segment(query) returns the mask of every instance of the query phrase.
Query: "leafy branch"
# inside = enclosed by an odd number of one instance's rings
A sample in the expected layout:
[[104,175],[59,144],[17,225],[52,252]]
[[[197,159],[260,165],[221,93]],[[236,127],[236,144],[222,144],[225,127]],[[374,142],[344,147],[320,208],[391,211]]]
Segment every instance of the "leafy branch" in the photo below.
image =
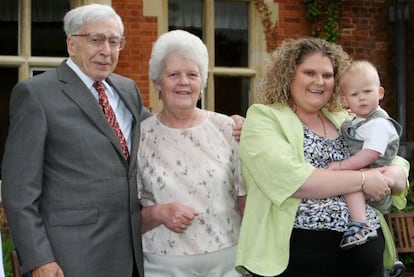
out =
[[303,0],[306,10],[306,17],[308,21],[312,24],[312,30],[311,35],[315,37],[320,37],[329,41],[334,42],[338,42],[340,35],[339,22],[339,18],[340,10],[344,0]]
[[264,31],[266,38],[266,46],[267,52],[270,52],[277,47],[277,32],[278,22],[272,22],[271,17],[271,12],[268,7],[264,0],[254,0],[253,2],[260,17],[263,25]]

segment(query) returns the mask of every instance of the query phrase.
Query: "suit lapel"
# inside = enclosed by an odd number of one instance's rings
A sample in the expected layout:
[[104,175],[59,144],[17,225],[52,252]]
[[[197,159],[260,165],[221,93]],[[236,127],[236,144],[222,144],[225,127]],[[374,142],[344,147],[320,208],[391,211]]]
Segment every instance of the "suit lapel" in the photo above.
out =
[[60,80],[65,83],[62,90],[72,101],[76,103],[83,112],[94,122],[97,127],[111,142],[117,150],[121,156],[123,156],[122,151],[119,140],[108,123],[96,100],[92,94],[89,90],[76,74],[67,66],[65,60],[57,69]]

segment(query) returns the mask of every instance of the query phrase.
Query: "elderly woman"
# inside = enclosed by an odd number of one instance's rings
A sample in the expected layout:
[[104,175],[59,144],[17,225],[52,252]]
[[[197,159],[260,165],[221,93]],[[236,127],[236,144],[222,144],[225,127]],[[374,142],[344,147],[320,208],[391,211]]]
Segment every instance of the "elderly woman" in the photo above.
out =
[[378,232],[378,238],[358,247],[343,251],[338,245],[349,224],[349,210],[342,195],[363,191],[365,197],[379,201],[392,192],[393,196],[404,198],[409,165],[404,159],[394,159],[393,165],[382,169],[333,171],[324,169],[329,162],[346,159],[350,154],[339,129],[341,123],[350,116],[341,106],[338,84],[341,73],[349,61],[348,55],[339,46],[317,38],[303,38],[294,40],[286,40],[272,53],[265,71],[264,78],[257,90],[259,103],[251,106],[248,111],[240,142],[240,156],[242,163],[243,175],[248,191],[247,199],[236,259],[237,269],[243,273],[253,272],[253,276],[318,277],[346,276],[383,277],[384,236],[389,229],[381,229],[380,217],[370,205],[366,206],[367,220]]
[[149,65],[149,73],[164,107],[159,113],[142,122],[140,148],[138,156],[139,172],[142,185],[141,190],[143,244],[145,276],[150,277],[178,276],[218,276],[222,277],[241,276],[234,269],[234,260],[245,199],[245,190],[241,177],[237,142],[232,134],[234,122],[230,117],[198,108],[196,105],[207,83],[208,57],[206,46],[199,38],[185,31],[177,30],[161,35],[154,45]]

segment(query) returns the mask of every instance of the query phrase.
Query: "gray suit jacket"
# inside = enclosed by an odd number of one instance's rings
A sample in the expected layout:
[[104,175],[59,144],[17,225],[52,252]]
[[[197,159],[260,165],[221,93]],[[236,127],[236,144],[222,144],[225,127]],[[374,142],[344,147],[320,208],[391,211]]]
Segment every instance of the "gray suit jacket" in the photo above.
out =
[[150,114],[143,106],[138,89],[132,80],[112,73],[107,80],[118,93],[133,116],[131,157],[129,163],[123,157],[119,141],[104,116],[96,100],[76,74],[63,62],[58,68],[19,83],[13,88],[10,104],[10,127],[2,167],[2,192],[3,202],[20,260],[22,272],[27,272],[40,265],[55,261],[62,267],[66,277],[93,276],[131,276],[134,263],[143,277],[143,269],[140,224],[140,209],[137,197],[137,154],[139,140],[140,122]]

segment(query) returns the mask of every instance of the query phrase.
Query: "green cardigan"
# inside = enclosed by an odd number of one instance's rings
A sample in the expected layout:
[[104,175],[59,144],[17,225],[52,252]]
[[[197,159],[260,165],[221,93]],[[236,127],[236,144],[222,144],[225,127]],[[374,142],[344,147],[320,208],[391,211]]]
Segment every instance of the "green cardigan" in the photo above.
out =
[[[236,269],[243,274],[247,274],[246,269],[259,275],[270,276],[278,275],[287,268],[289,257],[289,242],[297,209],[302,199],[290,197],[297,191],[313,172],[315,168],[305,161],[303,145],[303,126],[291,108],[284,105],[271,105],[253,104],[248,111],[240,142],[240,156],[242,163],[242,172],[247,189],[247,199],[240,234],[236,258]],[[345,112],[331,113],[324,109],[323,114],[339,129],[343,121],[350,116]],[[402,165],[408,176],[408,162],[402,159],[397,159],[398,164]],[[395,258],[395,251],[392,247],[393,254],[391,258]],[[403,200],[405,195],[401,195]],[[405,201],[400,202],[405,205]],[[388,240],[390,235],[388,230]]]

